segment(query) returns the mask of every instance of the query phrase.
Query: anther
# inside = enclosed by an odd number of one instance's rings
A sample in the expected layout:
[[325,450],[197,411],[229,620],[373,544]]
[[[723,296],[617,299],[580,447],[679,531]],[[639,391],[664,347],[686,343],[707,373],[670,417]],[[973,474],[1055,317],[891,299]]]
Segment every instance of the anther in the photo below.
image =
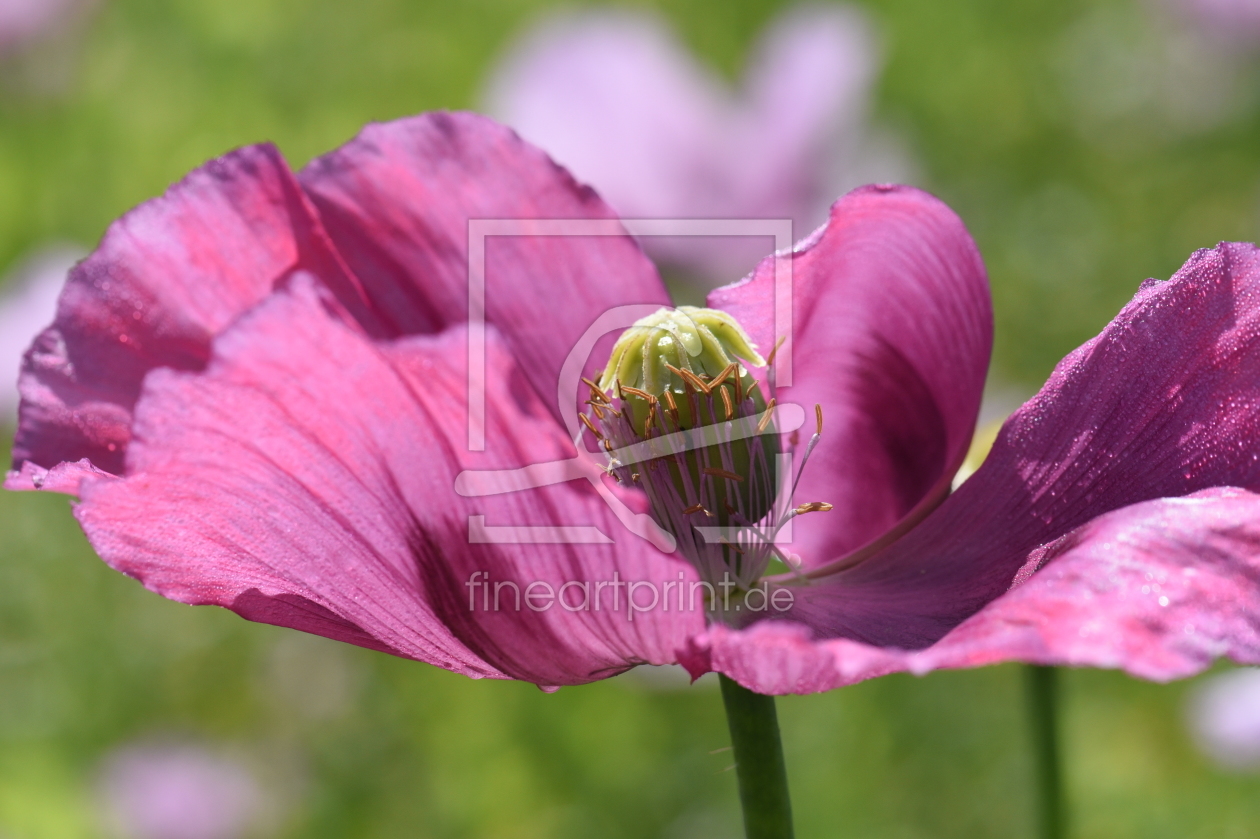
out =
[[711,391],[711,386],[707,384],[700,378],[690,371],[674,367],[666,363],[665,365],[668,370],[680,378],[686,383],[690,385],[696,390],[705,394],[709,395]]
[[778,340],[766,359],[766,367],[773,365],[774,359],[779,349],[786,340],[786,336],[782,336]]
[[579,413],[578,415],[581,422],[600,440],[605,440],[603,433],[599,430],[585,413]]
[[775,398],[771,398],[767,404],[766,409],[758,423],[757,428],[758,435],[763,433],[773,418],[773,413],[776,403]]
[[800,505],[795,508],[795,513],[800,514],[815,512],[823,512],[832,510],[835,506],[826,502],[809,502]]
[[705,512],[707,516],[708,514],[703,505],[704,504],[696,504],[687,508],[682,511],[683,515],[691,515],[698,512]]
[[679,417],[679,411],[673,395],[671,391],[665,390],[662,394],[663,401],[666,403],[667,409],[676,429],[680,426]]
[[709,476],[718,477],[738,482],[744,482],[744,476],[725,470],[706,466],[701,469],[702,473]]
[[651,428],[658,412],[658,403],[654,398],[651,403],[646,417],[644,421],[643,434],[642,436],[646,438],[650,436]]
[[655,396],[640,389],[626,385],[623,385],[621,389],[625,393],[629,394],[645,401],[650,404],[655,404],[657,400]]
[[581,381],[589,387],[592,400],[602,402],[605,404],[609,404],[608,396],[599,387],[595,382],[585,377],[581,377]]
[[738,363],[732,362],[717,376],[708,382],[710,390],[723,384],[728,377],[738,369]]

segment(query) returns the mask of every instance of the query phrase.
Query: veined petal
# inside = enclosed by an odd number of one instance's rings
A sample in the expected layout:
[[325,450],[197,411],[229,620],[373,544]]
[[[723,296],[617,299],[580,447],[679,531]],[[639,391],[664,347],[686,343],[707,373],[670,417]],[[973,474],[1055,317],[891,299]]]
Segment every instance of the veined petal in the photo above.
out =
[[[392,335],[429,333],[469,321],[470,282],[484,278],[485,321],[496,327],[553,415],[559,416],[556,395],[561,366],[584,332],[609,308],[626,304],[668,305],[669,299],[654,268],[603,201],[542,153],[499,124],[473,113],[437,113],[368,126],[350,143],[311,162],[299,175],[337,246],[362,283]],[[601,342],[583,369],[589,377],[601,368],[615,335]],[[570,224],[538,224],[547,220],[570,220]],[[592,223],[601,227],[601,236],[588,229]]]
[[[23,400],[14,451],[15,469],[28,462],[45,469],[86,458],[98,469],[119,474],[130,437],[131,413],[145,374],[158,365],[193,371],[205,365],[212,337],[269,293],[290,272],[303,269],[319,275],[350,310],[365,314],[354,282],[337,258],[303,194],[278,151],[267,145],[242,148],[195,170],[161,196],[139,206],[110,226],[97,250],[71,271],[52,325],[39,336],[25,357],[20,383]],[[11,476],[9,489],[31,489],[30,483]]]
[[[378,345],[328,313],[313,282],[300,275],[215,340],[213,357],[203,373],[159,369],[150,374],[138,405],[125,479],[86,483],[77,515],[104,561],[172,600],[229,607],[248,619],[288,626],[441,666],[470,676],[515,677],[547,685],[587,682],[642,662],[672,662],[674,650],[703,625],[702,610],[646,609],[631,616],[626,607],[609,608],[612,590],[602,591],[602,610],[532,609],[504,590],[500,610],[483,608],[482,590],[468,585],[475,571],[522,589],[538,580],[557,590],[566,582],[649,581],[659,590],[665,581],[694,580],[690,569],[623,530],[586,480],[491,496],[462,498],[453,489],[457,474],[466,469],[500,469],[572,457],[573,449],[492,336],[487,356],[486,453],[467,453],[467,334],[463,329]],[[475,544],[475,515],[489,526],[587,526],[607,534],[607,544]],[[566,603],[579,604],[581,591],[572,587]],[[646,589],[639,592],[639,606],[650,601]]]
[[799,501],[826,501],[836,506],[824,519],[804,520],[796,527],[790,547],[810,568],[822,566],[886,533],[910,513],[939,501],[968,449],[975,423],[992,344],[992,314],[986,275],[976,248],[960,219],[938,199],[912,188],[876,186],[854,190],[833,206],[829,223],[791,253],[764,260],[749,280],[712,292],[708,305],[733,313],[766,354],[782,336],[776,333],[775,276],[780,265],[792,282],[791,343],[780,352],[790,353],[792,386],[779,388],[779,401],[823,406],[826,430],[796,493]]
[[801,591],[791,618],[813,627],[820,635],[850,637],[881,645],[926,647],[1006,590],[1034,550],[1112,510],[1157,498],[1179,497],[1221,485],[1260,491],[1260,455],[1254,446],[1260,426],[1260,251],[1253,245],[1227,244],[1199,252],[1168,282],[1148,281],[1105,331],[1063,359],[1041,392],[1008,419],[983,466],[922,524],[882,553]]
[[928,648],[915,651],[870,645],[847,639],[813,640],[808,628],[794,623],[763,623],[741,632],[715,626],[693,643],[689,661],[694,673],[712,667],[761,693],[805,693],[822,691],[896,671],[926,672],[934,669],[973,667],[1014,660],[1041,664],[1117,668],[1144,679],[1165,681],[1197,674],[1222,655],[1242,663],[1260,664],[1260,496],[1239,489],[1212,489],[1183,498],[1150,500],[1101,517],[1028,556],[1030,575]]

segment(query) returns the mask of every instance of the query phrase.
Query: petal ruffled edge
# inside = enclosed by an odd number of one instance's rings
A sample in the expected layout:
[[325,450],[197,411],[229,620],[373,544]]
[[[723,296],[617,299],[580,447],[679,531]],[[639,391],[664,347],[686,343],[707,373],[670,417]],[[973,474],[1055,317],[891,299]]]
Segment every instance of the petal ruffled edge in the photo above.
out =
[[742,631],[716,626],[694,639],[680,659],[696,677],[709,669],[724,673],[750,689],[769,694],[820,692],[900,670],[920,674],[939,669],[971,668],[1007,661],[1120,669],[1139,678],[1162,682],[1194,675],[1222,656],[1244,664],[1260,664],[1260,496],[1240,489],[1218,488],[1179,498],[1150,501],[1110,513],[1030,554],[1018,584],[922,651],[880,647],[846,639],[815,640],[807,627],[797,623],[763,622]]
[[[13,452],[15,470],[29,463],[48,469],[85,458],[105,473],[120,474],[131,435],[132,412],[145,375],[157,366],[196,371],[207,362],[213,337],[273,291],[274,286],[296,270],[314,273],[359,320],[372,323],[356,281],[334,251],[313,209],[278,150],[267,144],[241,148],[198,167],[158,197],[141,204],[110,225],[97,249],[71,271],[58,303],[56,318],[25,354],[20,381],[20,419]],[[30,489],[33,485],[9,479],[9,488]]]

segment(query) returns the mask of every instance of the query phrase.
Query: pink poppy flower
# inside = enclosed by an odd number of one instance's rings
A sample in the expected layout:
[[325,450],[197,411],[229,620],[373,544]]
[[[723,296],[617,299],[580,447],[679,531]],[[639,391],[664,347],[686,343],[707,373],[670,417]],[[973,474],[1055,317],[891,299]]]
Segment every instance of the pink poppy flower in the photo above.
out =
[[[1260,373],[1260,250],[1236,243],[1198,252],[1169,282],[1147,282],[1110,326],[1063,361],[1041,392],[1008,419],[984,465],[951,495],[950,483],[970,444],[991,347],[992,317],[984,266],[962,222],[939,200],[909,187],[862,187],[835,203],[828,222],[791,252],[767,258],[747,281],[715,291],[709,304],[734,316],[763,349],[776,345],[775,276],[790,276],[792,377],[778,382],[779,403],[822,408],[825,424],[796,496],[835,508],[795,519],[791,548],[807,578],[775,581],[789,596],[739,627],[712,622],[679,592],[705,580],[642,525],[649,506],[638,489],[613,486],[573,446],[579,370],[593,379],[608,357],[611,335],[587,357],[571,352],[619,305],[647,312],[669,302],[652,266],[629,236],[548,235],[543,221],[491,238],[469,272],[470,219],[616,221],[601,199],[512,133],[477,115],[434,114],[376,126],[294,175],[271,146],[247,147],[210,163],[112,225],[97,251],[72,272],[53,325],[35,341],[22,373],[23,406],[8,487],[75,493],[77,517],[104,561],[175,601],[226,606],[249,619],[284,625],[467,673],[554,685],[588,682],[643,663],[683,662],[694,675],[713,668],[762,693],[814,692],[899,670],[976,666],[1006,660],[1113,667],[1153,680],[1189,675],[1220,655],[1259,662],[1260,456],[1255,449]],[[486,363],[469,366],[469,276],[485,277]],[[476,477],[496,469],[520,491],[478,495]],[[484,417],[468,401],[484,386]]]

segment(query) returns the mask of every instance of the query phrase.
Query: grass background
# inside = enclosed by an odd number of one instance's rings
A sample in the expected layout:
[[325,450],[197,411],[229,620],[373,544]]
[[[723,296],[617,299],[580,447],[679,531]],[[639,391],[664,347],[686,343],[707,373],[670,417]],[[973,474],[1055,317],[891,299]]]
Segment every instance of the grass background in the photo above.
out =
[[[279,801],[274,835],[298,837],[732,837],[739,834],[738,812],[727,744],[720,699],[713,685],[665,691],[634,675],[547,695],[528,685],[469,681],[435,669],[162,600],[102,566],[86,545],[63,498],[3,493],[0,497],[0,838],[53,839],[99,836],[91,785],[102,754],[136,738],[191,738],[230,749],[252,764]],[[995,369],[1003,380],[1031,391],[1066,352],[1101,329],[1147,276],[1168,277],[1197,247],[1256,236],[1260,190],[1260,113],[1254,60],[1239,56],[1228,76],[1192,86],[1171,69],[1154,3],[1068,0],[873,0],[866,5],[883,33],[888,61],[877,92],[876,116],[905,137],[922,164],[923,183],[955,206],[973,231],[990,268],[999,325]],[[515,0],[420,3],[403,0],[111,0],[59,52],[8,59],[0,86],[0,269],[49,239],[93,244],[111,219],[227,148],[261,140],[275,141],[295,166],[351,137],[363,123],[436,108],[472,108],[491,61],[550,4]],[[1019,666],[921,677],[893,676],[821,696],[784,698],[779,706],[801,837],[1010,837],[1030,834],[1032,801]],[[1188,684],[1155,687],[1106,672],[1065,673],[1066,762],[1077,837],[1244,837],[1260,825],[1256,778],[1217,771],[1193,750],[1181,721]],[[774,2],[686,0],[658,5],[697,54],[734,79],[756,34],[777,11]],[[74,65],[49,82],[46,68],[72,54]]]

